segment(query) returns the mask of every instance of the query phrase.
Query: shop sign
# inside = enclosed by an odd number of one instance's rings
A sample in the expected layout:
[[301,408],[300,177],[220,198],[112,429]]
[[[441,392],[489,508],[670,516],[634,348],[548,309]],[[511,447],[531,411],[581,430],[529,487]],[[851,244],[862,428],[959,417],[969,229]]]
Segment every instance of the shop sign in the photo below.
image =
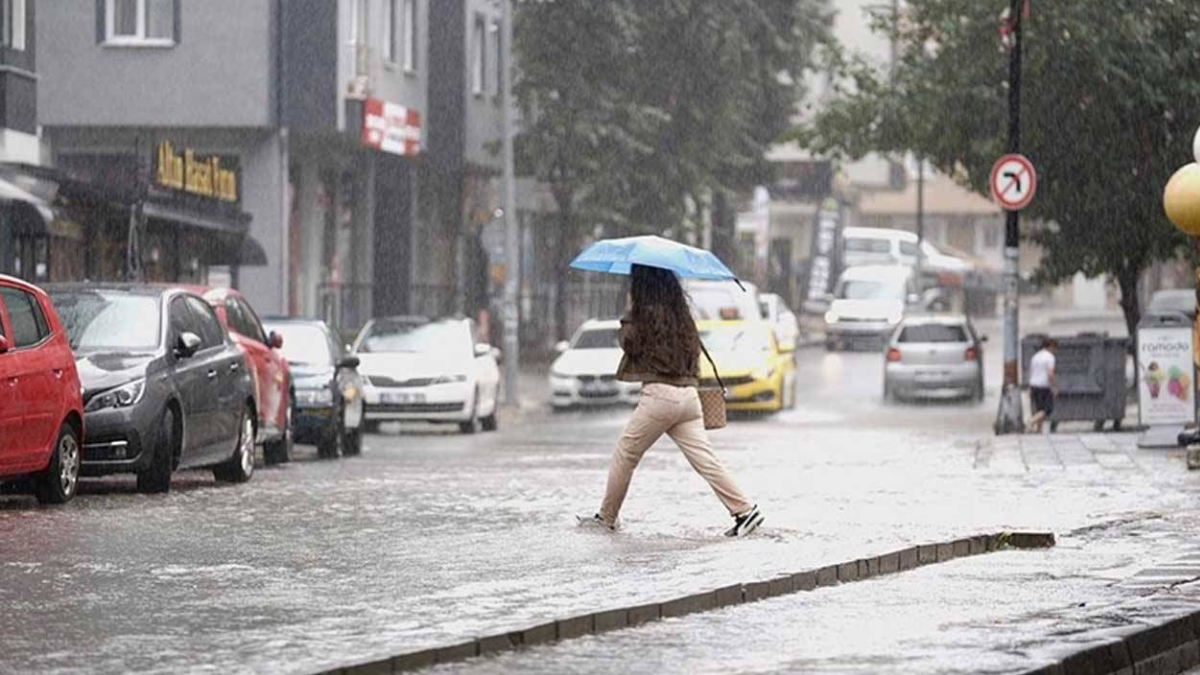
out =
[[235,203],[239,201],[239,179],[236,160],[218,155],[201,155],[189,148],[184,148],[181,153],[169,140],[158,144],[155,160],[155,184],[159,187],[187,192],[194,195]]
[[361,143],[365,146],[374,148],[389,153],[406,156],[420,154],[421,128],[420,114],[418,110],[369,97],[363,103],[363,119],[361,135]]
[[1195,373],[1192,358],[1192,326],[1184,325],[1177,327],[1140,328],[1138,332],[1138,385],[1141,422],[1145,425],[1187,424],[1195,421],[1194,382]]
[[842,206],[836,199],[826,198],[822,202],[817,212],[811,247],[811,255],[805,294],[806,305],[811,308],[823,307],[828,294],[832,292],[841,265],[840,254],[840,242],[842,234]]

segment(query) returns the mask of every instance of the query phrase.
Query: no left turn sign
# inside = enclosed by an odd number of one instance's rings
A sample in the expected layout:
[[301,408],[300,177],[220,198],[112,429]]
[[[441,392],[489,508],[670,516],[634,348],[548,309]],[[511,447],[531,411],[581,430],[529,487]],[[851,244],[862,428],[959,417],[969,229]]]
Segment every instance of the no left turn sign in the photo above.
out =
[[1037,179],[1035,170],[1028,158],[1019,154],[1007,154],[998,159],[992,169],[989,182],[993,199],[1005,210],[1018,211],[1027,206],[1032,200],[1036,191]]

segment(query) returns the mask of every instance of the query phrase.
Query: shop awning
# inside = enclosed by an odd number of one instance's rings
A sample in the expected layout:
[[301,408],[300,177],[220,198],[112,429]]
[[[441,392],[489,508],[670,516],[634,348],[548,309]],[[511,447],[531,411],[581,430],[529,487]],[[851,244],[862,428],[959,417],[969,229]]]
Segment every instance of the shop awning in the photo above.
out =
[[56,210],[44,199],[0,177],[0,202],[8,204],[12,211],[12,227],[14,234],[25,236],[44,236],[48,234],[67,234],[67,232],[56,232],[56,225],[59,219]]

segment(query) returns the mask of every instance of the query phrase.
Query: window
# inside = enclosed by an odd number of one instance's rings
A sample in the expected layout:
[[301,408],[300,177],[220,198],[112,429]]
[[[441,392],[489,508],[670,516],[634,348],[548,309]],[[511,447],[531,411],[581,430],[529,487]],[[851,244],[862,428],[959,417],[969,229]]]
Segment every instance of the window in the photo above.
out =
[[351,30],[351,43],[355,45],[365,44],[367,42],[368,10],[368,0],[353,0],[352,5]]
[[33,296],[23,291],[13,288],[0,288],[0,297],[8,311],[9,319],[13,334],[12,341],[12,346],[17,349],[36,345],[48,336],[49,332],[47,324],[39,303]]
[[224,344],[225,340],[224,332],[212,309],[204,300],[191,296],[186,296],[185,300],[193,315],[193,324],[201,340],[201,350],[212,348]]
[[482,96],[486,89],[486,73],[487,65],[486,36],[487,32],[486,21],[482,15],[475,15],[472,33],[472,46],[471,50],[472,62],[471,84],[473,95]]
[[26,0],[0,0],[0,20],[3,24],[0,28],[0,37],[3,41],[3,45],[15,50],[24,50],[26,46]]
[[111,44],[173,45],[176,40],[177,0],[106,0],[106,41]]
[[845,251],[855,253],[877,253],[886,254],[891,252],[890,242],[885,239],[861,238],[847,238],[844,245]]
[[901,241],[899,244],[900,253],[905,256],[916,257],[918,252],[918,248],[916,244],[912,242]]
[[400,0],[386,0],[386,4],[384,20],[384,34],[383,55],[385,62],[396,63],[399,59],[401,49],[399,44],[401,21],[397,13],[399,8]]
[[77,352],[110,351],[141,353],[154,350],[159,344],[160,322],[159,299],[155,296],[145,296],[116,291],[55,291],[51,298],[64,326],[71,349]]
[[572,346],[572,349],[580,350],[591,349],[620,349],[619,335],[618,331],[614,329],[595,329],[581,332]]
[[493,37],[494,51],[494,59],[496,71],[495,82],[496,89],[495,92],[496,96],[502,96],[504,83],[504,65],[502,51],[502,37],[501,28],[499,20],[495,20],[491,24],[490,30]]
[[240,300],[230,299],[227,303],[227,313],[230,305],[236,308],[237,323],[232,322],[234,315],[230,314],[230,323],[239,334],[259,342],[265,345],[267,341],[267,337],[257,316],[248,304]]
[[967,333],[963,325],[925,324],[908,326],[902,330],[897,342],[904,343],[968,343]]
[[403,65],[406,71],[415,71],[417,67],[418,36],[417,27],[417,0],[402,0],[403,6],[402,24],[403,28]]

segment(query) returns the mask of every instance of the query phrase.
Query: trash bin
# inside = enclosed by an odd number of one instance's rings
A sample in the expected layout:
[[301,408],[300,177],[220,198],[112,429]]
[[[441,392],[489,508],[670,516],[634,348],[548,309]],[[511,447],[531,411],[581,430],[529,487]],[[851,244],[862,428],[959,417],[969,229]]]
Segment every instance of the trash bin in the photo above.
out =
[[[1056,360],[1056,376],[1059,392],[1050,421],[1053,429],[1062,421],[1093,421],[1095,430],[1102,430],[1105,421],[1112,420],[1113,430],[1119,430],[1125,417],[1127,400],[1126,361],[1131,342],[1126,338],[1113,338],[1099,333],[1082,333],[1075,336],[1054,338],[1058,345]],[[1028,387],[1028,374],[1031,359],[1049,336],[1041,333],[1024,336],[1021,343],[1022,387]]]

